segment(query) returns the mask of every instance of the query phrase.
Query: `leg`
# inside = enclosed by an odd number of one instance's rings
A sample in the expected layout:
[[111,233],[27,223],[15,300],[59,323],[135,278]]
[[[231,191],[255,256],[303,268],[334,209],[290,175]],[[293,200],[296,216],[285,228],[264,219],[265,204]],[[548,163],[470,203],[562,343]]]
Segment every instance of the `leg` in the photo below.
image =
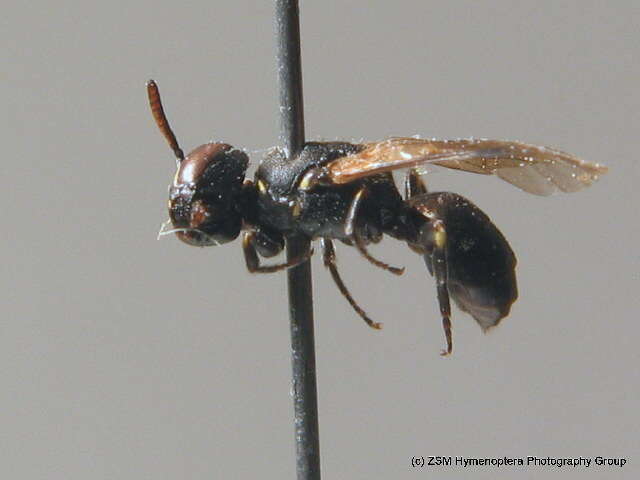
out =
[[426,187],[415,170],[411,170],[405,180],[405,193],[407,201],[419,213],[424,217],[424,222],[420,228],[420,232],[414,241],[408,243],[410,248],[423,256],[428,269],[436,281],[437,295],[447,344],[447,348],[441,351],[442,356],[448,355],[452,352],[451,311],[448,284],[449,268],[447,256],[447,234],[444,221],[436,215],[434,219],[435,210],[426,207],[432,195],[426,193]]
[[394,274],[398,275],[402,275],[405,269],[391,266],[372,257],[368,252],[365,244],[363,240],[358,234],[356,226],[356,220],[359,206],[367,192],[366,186],[362,186],[355,195],[348,212],[346,221],[345,230],[346,235],[353,239],[353,243],[362,255],[373,264]]
[[302,257],[294,259],[284,263],[273,265],[268,265],[264,266],[260,264],[258,253],[256,249],[256,233],[252,231],[245,231],[243,234],[243,243],[242,243],[247,269],[252,273],[273,273],[296,266],[305,261],[308,260],[313,253],[311,249],[308,254]]
[[275,256],[282,252],[285,246],[285,241],[284,236],[280,233],[264,227],[253,227],[254,236],[252,240],[252,244],[255,248],[259,256],[270,258]]
[[415,169],[412,169],[407,172],[405,179],[405,199],[407,200],[415,196],[422,194],[427,193],[427,189],[425,184],[422,179],[418,173]]
[[[434,233],[434,248],[431,257],[431,262],[433,274],[436,282],[438,299],[442,320],[443,328],[445,333],[447,344],[447,348],[441,352],[441,355],[449,355],[452,351],[452,339],[450,315],[451,315],[449,294],[447,285],[448,275],[446,252],[446,232],[444,224],[441,220],[436,220],[433,225]],[[425,257],[426,262],[428,257]]]
[[355,301],[344,284],[338,272],[336,264],[336,258],[333,243],[329,238],[321,238],[320,241],[323,254],[323,259],[325,266],[329,269],[334,281],[342,294],[360,317],[371,327],[375,329],[382,329],[382,324],[372,321],[367,315],[359,306]]

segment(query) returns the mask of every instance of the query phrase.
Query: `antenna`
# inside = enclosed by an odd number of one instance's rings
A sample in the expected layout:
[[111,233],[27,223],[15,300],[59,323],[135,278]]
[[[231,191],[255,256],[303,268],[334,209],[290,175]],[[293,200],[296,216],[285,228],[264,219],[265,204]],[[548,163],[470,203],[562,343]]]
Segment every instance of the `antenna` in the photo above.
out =
[[151,112],[158,127],[165,138],[177,159],[179,164],[184,158],[184,154],[182,150],[179,146],[176,138],[169,124],[164,111],[161,100],[158,87],[154,80],[152,79],[147,82],[147,90]]

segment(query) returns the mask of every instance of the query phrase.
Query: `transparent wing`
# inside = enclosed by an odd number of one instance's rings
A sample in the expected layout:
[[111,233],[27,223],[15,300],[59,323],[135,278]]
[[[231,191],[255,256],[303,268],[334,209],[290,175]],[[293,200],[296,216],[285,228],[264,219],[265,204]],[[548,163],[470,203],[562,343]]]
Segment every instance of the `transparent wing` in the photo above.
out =
[[583,161],[567,153],[547,147],[537,146],[516,142],[481,139],[435,140],[398,137],[379,142],[366,144],[360,152],[337,159],[327,165],[329,177],[333,183],[344,184],[377,173],[406,168],[417,168],[435,165],[485,175],[495,175],[527,192],[538,195],[549,195],[557,191],[574,192],[590,185],[606,172],[607,168],[601,165]]

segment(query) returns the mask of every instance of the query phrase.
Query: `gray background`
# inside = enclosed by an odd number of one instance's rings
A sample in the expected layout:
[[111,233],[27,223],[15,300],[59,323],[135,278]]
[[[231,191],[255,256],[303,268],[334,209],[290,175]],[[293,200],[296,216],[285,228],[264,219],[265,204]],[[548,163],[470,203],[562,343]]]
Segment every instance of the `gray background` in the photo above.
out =
[[[289,339],[284,275],[252,276],[245,271],[239,242],[211,249],[192,249],[174,239],[154,240],[165,217],[166,187],[174,172],[174,160],[150,117],[143,83],[152,76],[159,82],[170,120],[185,150],[215,138],[250,150],[254,168],[264,149],[277,142],[272,2],[236,1],[192,2],[12,2],[3,9],[1,94],[3,151],[0,375],[0,477],[18,479],[293,478],[294,471]],[[385,328],[380,333],[367,329],[336,290],[318,258],[313,259],[323,476],[327,478],[494,478],[496,468],[411,470],[412,455],[509,456],[623,456],[630,461],[624,469],[502,468],[512,478],[638,478],[638,394],[638,207],[639,7],[635,1],[534,1],[400,2],[336,1],[304,2],[302,14],[305,101],[308,139],[378,140],[393,135],[507,138],[555,146],[609,166],[612,172],[587,191],[545,198],[529,196],[496,179],[442,171],[426,178],[433,189],[449,189],[470,197],[494,219],[518,255],[520,298],[501,327],[485,336],[468,316],[454,312],[455,355],[445,360],[437,355],[444,344],[433,283],[421,261],[402,244],[388,241],[374,250],[379,257],[409,269],[398,279],[370,265],[345,246],[338,251],[342,272],[357,299]]]

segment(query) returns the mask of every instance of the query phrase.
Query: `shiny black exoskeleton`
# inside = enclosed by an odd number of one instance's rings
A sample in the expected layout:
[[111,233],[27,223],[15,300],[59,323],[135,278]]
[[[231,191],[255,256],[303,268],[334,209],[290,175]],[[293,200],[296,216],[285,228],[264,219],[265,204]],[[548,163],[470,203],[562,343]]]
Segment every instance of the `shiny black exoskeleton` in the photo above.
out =
[[[494,326],[507,315],[517,296],[515,272],[516,259],[506,240],[485,214],[468,200],[456,194],[445,192],[428,193],[418,174],[413,170],[408,173],[405,183],[405,199],[400,195],[390,173],[374,174],[343,185],[326,185],[312,180],[321,177],[323,167],[336,159],[358,152],[361,146],[342,142],[311,142],[306,144],[299,157],[291,163],[276,150],[261,162],[255,177],[258,192],[252,233],[246,235],[264,257],[279,253],[288,234],[302,234],[312,239],[320,238],[325,260],[341,290],[360,315],[372,326],[376,326],[353,301],[335,269],[335,257],[332,240],[338,240],[356,247],[371,262],[394,273],[402,273],[402,269],[397,269],[375,259],[367,253],[366,244],[379,242],[383,234],[406,241],[413,250],[423,255],[429,271],[436,279],[439,303],[447,336],[450,341],[450,314],[449,295],[465,311],[472,315],[484,329]],[[273,249],[259,249],[264,244],[273,245]],[[248,263],[250,271],[258,265]],[[447,353],[452,345],[449,340]]]
[[439,304],[447,340],[446,354],[452,350],[449,295],[485,329],[497,324],[508,312],[517,295],[514,270],[515,258],[505,239],[482,212],[462,197],[449,193],[428,193],[417,173],[411,170],[407,176],[404,199],[399,193],[390,172],[376,173],[342,184],[326,182],[326,168],[332,161],[361,152],[364,146],[343,142],[308,142],[298,157],[289,162],[278,149],[273,149],[259,165],[253,182],[244,178],[249,161],[245,153],[223,143],[210,143],[199,146],[185,158],[165,117],[156,84],[150,81],[148,88],[152,111],[158,125],[178,159],[178,169],[170,188],[169,211],[171,228],[163,233],[175,233],[180,240],[195,246],[219,245],[233,240],[243,231],[243,250],[248,270],[253,273],[270,273],[293,267],[307,260],[309,255],[273,265],[261,265],[260,257],[273,257],[282,251],[289,236],[304,236],[311,240],[320,239],[324,262],[341,292],[359,315],[373,328],[381,328],[355,302],[338,273],[333,241],[337,240],[356,247],[368,261],[395,274],[401,274],[404,269],[393,267],[372,257],[367,250],[367,244],[379,242],[385,234],[408,243],[413,250],[423,255],[429,270],[436,280]]
[[[324,263],[341,292],[359,315],[373,328],[381,328],[356,303],[338,273],[334,244],[337,240],[355,248],[371,263],[394,274],[402,274],[405,269],[393,267],[371,256],[366,246],[380,241],[384,235],[403,241],[414,251],[422,255],[429,271],[435,280],[440,311],[447,341],[446,355],[452,351],[450,297],[485,330],[498,324],[509,312],[518,295],[515,275],[516,259],[507,241],[486,215],[468,200],[451,192],[428,192],[416,168],[429,164],[485,175],[495,175],[529,193],[546,196],[556,191],[573,192],[590,185],[606,172],[606,167],[586,162],[558,150],[515,142],[479,139],[439,140],[404,137],[366,144],[339,142],[308,142],[296,158],[289,160],[277,149],[272,150],[258,166],[253,181],[244,178],[250,160],[244,152],[223,143],[209,143],[198,147],[185,157],[166,119],[156,84],[150,80],[148,91],[153,116],[178,160],[178,169],[170,189],[169,212],[171,226],[161,234],[175,233],[180,240],[195,246],[219,245],[233,240],[243,233],[242,245],[248,271],[255,273],[270,273],[293,267],[307,260],[312,253],[282,263],[263,265],[259,257],[269,258],[281,253],[288,238],[295,236],[320,241]],[[408,169],[403,196],[397,189],[391,171],[402,168]]]

